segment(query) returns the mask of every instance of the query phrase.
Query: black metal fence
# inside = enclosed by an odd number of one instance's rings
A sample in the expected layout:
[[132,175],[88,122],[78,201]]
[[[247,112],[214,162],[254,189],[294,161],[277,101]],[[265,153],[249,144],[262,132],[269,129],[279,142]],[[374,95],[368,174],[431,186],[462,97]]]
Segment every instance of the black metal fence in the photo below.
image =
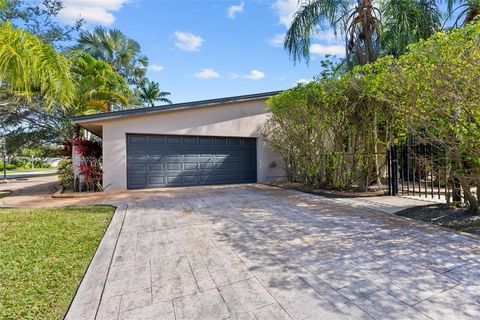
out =
[[449,199],[450,193],[449,180],[445,172],[445,165],[443,153],[439,150],[429,145],[407,143],[400,145],[392,145],[387,151],[387,165],[389,188],[389,195],[396,195],[400,194],[405,195],[418,196],[428,198]]

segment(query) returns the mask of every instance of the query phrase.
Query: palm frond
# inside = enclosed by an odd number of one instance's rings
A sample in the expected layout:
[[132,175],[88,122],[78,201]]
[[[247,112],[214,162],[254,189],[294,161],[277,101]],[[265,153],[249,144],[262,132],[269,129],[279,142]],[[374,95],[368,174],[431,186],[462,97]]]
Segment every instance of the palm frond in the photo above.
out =
[[51,108],[57,102],[65,108],[71,105],[74,90],[69,71],[69,64],[65,56],[57,53],[53,46],[46,44],[39,38],[23,30],[15,28],[9,23],[0,24],[0,80],[5,90],[21,95],[29,99],[35,94],[39,94],[45,99],[47,108]]
[[337,31],[338,25],[348,13],[350,0],[312,0],[311,1],[303,2],[299,10],[295,13],[294,18],[286,34],[284,41],[284,46],[294,63],[300,62],[303,59],[308,62],[310,58],[310,50],[311,38],[317,27],[323,23],[328,23]]

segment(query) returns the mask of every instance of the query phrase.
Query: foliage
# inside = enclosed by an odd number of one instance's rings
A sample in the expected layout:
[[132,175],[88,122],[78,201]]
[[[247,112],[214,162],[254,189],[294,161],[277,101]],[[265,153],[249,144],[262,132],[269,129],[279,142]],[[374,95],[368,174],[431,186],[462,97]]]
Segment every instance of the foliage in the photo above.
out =
[[34,95],[41,95],[45,102],[46,108],[52,108],[54,103],[58,103],[65,107],[71,105],[72,95],[74,91],[73,84],[70,78],[68,62],[64,56],[56,52],[53,46],[46,44],[39,38],[24,30],[12,27],[11,23],[0,24],[0,101],[8,99],[11,95],[23,97],[30,100]]
[[371,124],[374,120],[375,114],[368,106],[370,102],[368,98],[360,95],[354,78],[348,75],[338,78],[323,78],[305,85],[300,85],[269,99],[267,106],[272,115],[265,128],[264,133],[267,140],[271,147],[285,159],[286,170],[290,180],[298,181],[318,187],[339,189],[344,190],[356,186],[363,190],[367,189],[372,183],[376,181],[375,164],[376,159],[375,148],[376,139],[371,130]]
[[152,81],[147,80],[143,83],[142,83],[136,91],[136,94],[140,99],[143,103],[150,107],[153,107],[157,101],[170,104],[173,103],[166,97],[170,95],[170,92],[165,92],[160,89],[159,83]]
[[73,190],[74,186],[74,176],[72,160],[71,158],[65,158],[60,161],[58,168],[58,172],[59,182],[62,186],[65,189],[69,190]]
[[295,63],[304,59],[309,62],[311,39],[326,24],[334,28],[335,33],[339,32],[345,38],[346,46],[346,61],[349,66],[360,65],[372,62],[385,52],[396,55],[403,53],[407,45],[432,35],[435,31],[440,29],[440,12],[435,0],[389,0],[378,2],[370,0],[341,0],[337,1],[325,0],[314,0],[310,1],[301,1],[302,5],[295,15],[284,40],[284,46]]
[[382,21],[382,40],[383,52],[397,57],[405,53],[409,44],[415,43],[422,39],[426,39],[432,35],[434,31],[440,30],[441,26],[441,13],[436,3],[436,0],[388,0],[383,3],[382,8],[382,15],[384,18]]
[[114,209],[108,206],[52,208],[44,209],[0,209],[0,319],[59,319],[63,317],[73,297],[85,271],[111,219]]
[[61,0],[43,0],[38,2],[17,0],[0,0],[0,24],[9,21],[14,25],[22,28],[43,40],[44,42],[58,46],[61,46],[61,44],[72,40],[76,32],[80,30],[84,22],[81,18],[75,22],[73,26],[66,25],[59,23],[57,17],[59,13],[63,8],[63,4]]
[[361,73],[370,73],[375,69],[374,75],[369,80],[372,94],[388,106],[389,110],[405,123],[409,131],[425,143],[432,144],[445,153],[445,171],[453,180],[458,180],[462,187],[466,200],[472,208],[478,210],[478,200],[470,193],[473,186],[480,185],[480,147],[478,143],[480,136],[480,22],[463,28],[439,33],[427,40],[411,46],[408,52],[397,60],[386,59],[391,67],[379,69],[378,65],[385,66],[385,61],[379,61],[375,64],[361,69]]
[[[64,187],[72,185],[73,187],[75,178],[73,175],[72,154],[73,149],[80,157],[80,162],[78,168],[79,173],[83,176],[86,189],[86,191],[96,191],[101,190],[103,174],[102,165],[102,146],[100,141],[88,139],[82,137],[78,137],[70,141],[68,140],[63,142],[63,147],[61,152],[69,162],[62,162],[63,167],[58,169],[63,173],[60,173],[60,179],[61,183]],[[62,178],[65,181],[62,183]]]
[[[5,166],[7,170],[13,170],[18,168],[17,166],[12,164],[6,163]],[[2,163],[4,162],[0,163],[0,170],[2,170],[2,173],[0,174],[3,174],[4,164]]]
[[[21,169],[19,170],[28,169],[38,168],[40,169],[49,168],[52,166],[47,162],[42,160],[36,159],[34,159],[32,163],[32,161],[28,161],[25,159],[13,158],[13,159],[9,161],[6,165],[7,170],[16,170]],[[0,169],[4,170],[3,169],[3,163],[0,163]]]
[[[381,141],[386,147],[392,143],[405,141],[409,135],[413,135],[422,143],[433,145],[443,158],[439,159],[443,175],[447,175],[450,184],[456,181],[461,185],[465,201],[473,210],[479,210],[480,190],[480,92],[480,22],[462,28],[436,34],[427,40],[411,45],[406,53],[398,58],[386,56],[373,63],[357,67],[350,72],[339,76],[321,78],[316,82],[289,90],[269,100],[268,107],[272,115],[266,130],[267,140],[273,148],[284,157],[290,179],[297,180],[318,186],[327,186],[341,189],[356,184],[365,188],[371,183],[372,161],[369,157]],[[472,193],[476,187],[477,195]]]
[[59,156],[58,150],[57,146],[47,144],[43,144],[43,145],[35,147],[36,148],[22,148],[19,153],[18,156],[22,157],[39,158],[45,159],[46,158],[54,158]]
[[79,36],[77,48],[87,53],[100,60],[108,62],[116,72],[123,76],[128,83],[137,85],[141,84],[144,80],[148,64],[148,58],[141,54],[141,47],[139,43],[133,39],[129,38],[118,29],[106,29],[100,26],[98,26],[91,31],[82,31]]
[[0,119],[1,132],[6,136],[7,148],[7,153],[9,157],[19,156],[24,148],[37,149],[44,149],[44,146],[57,145],[64,139],[71,135],[71,127],[69,114],[62,110],[59,106],[55,106],[48,111],[43,106],[42,99],[34,98],[29,102],[24,99],[11,99],[9,103],[0,107]]
[[74,103],[75,111],[76,115],[81,115],[94,113],[111,111],[124,108],[128,103],[131,92],[126,81],[107,62],[95,59],[87,53],[80,51],[73,51],[69,55],[72,64],[71,71],[75,84],[76,91]]
[[78,137],[74,139],[73,139],[72,143],[76,150],[78,154],[82,155],[83,157],[92,158],[96,158],[98,159],[102,157],[102,146],[100,141],[99,140],[95,140],[87,139],[82,137]]

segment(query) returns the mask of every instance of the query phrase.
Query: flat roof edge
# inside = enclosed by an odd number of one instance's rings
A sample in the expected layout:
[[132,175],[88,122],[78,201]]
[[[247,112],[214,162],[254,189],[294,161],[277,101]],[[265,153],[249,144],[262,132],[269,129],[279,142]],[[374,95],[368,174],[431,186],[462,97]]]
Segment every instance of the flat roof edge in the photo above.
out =
[[90,115],[80,116],[72,118],[73,122],[77,124],[102,120],[121,118],[131,116],[172,111],[176,111],[211,106],[227,103],[231,103],[255,100],[257,100],[274,96],[282,92],[283,90],[277,91],[229,97],[196,101],[160,106],[139,108],[119,111],[108,112]]

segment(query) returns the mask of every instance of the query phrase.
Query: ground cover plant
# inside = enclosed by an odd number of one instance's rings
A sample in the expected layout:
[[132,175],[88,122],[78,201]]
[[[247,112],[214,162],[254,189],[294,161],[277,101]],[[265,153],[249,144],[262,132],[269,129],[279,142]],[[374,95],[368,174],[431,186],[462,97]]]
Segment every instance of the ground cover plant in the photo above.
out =
[[114,211],[114,207],[104,206],[76,207],[35,209],[0,209],[0,319],[58,319],[63,317],[74,295],[82,277],[108,225]]

